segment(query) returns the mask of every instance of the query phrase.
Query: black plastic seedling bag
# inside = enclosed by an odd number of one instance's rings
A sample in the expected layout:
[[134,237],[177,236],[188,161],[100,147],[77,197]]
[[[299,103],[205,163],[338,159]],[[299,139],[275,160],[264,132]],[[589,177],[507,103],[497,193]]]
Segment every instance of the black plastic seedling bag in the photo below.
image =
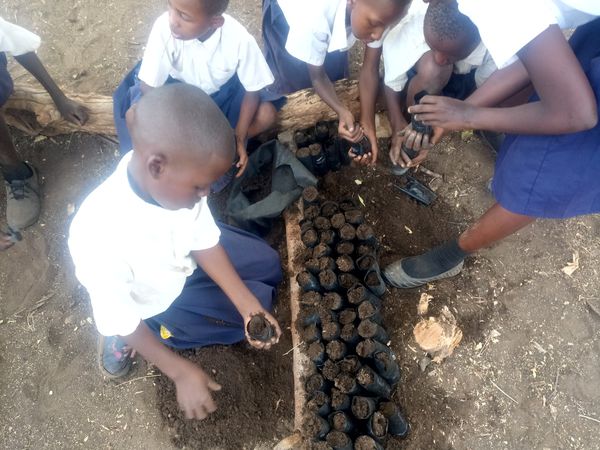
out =
[[[248,166],[245,172],[241,177],[234,180],[227,204],[226,215],[230,223],[241,228],[259,235],[264,235],[269,231],[272,219],[280,216],[285,209],[302,195],[303,188],[317,184],[317,180],[288,149],[276,140],[264,144],[249,156]],[[255,203],[251,202],[243,191],[243,187],[249,178],[258,177],[266,171],[272,171],[271,192],[263,199]]]

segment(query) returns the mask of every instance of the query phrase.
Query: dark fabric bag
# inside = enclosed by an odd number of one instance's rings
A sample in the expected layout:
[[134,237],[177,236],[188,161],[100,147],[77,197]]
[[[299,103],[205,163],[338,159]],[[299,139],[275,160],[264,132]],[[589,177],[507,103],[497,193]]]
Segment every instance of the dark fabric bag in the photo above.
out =
[[[287,207],[300,197],[305,187],[317,185],[317,180],[288,149],[276,140],[264,144],[249,156],[248,166],[242,177],[234,180],[229,198],[227,203],[226,216],[229,223],[258,235],[264,235],[269,231],[272,219],[280,216]],[[269,195],[257,202],[252,203],[244,191],[244,186],[248,184],[249,179],[258,177],[268,171],[272,171],[272,181]]]

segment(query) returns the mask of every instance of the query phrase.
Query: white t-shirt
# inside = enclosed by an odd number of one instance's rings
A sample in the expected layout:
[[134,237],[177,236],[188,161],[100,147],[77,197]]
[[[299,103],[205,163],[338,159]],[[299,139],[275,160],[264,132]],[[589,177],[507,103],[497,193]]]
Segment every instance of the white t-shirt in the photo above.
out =
[[6,52],[11,54],[14,56],[20,56],[24,54],[36,51],[39,47],[41,43],[40,37],[24,28],[9,22],[0,17],[0,52]]
[[224,24],[202,43],[199,39],[189,40],[181,40],[173,37],[169,25],[168,11],[157,19],[150,34],[139,73],[140,80],[152,87],[163,86],[169,76],[200,88],[206,93],[210,95],[216,92],[236,74],[247,92],[256,92],[273,83],[274,78],[256,41],[240,23],[227,14],[223,14]]
[[99,332],[106,336],[132,334],[142,320],[164,312],[181,293],[187,277],[198,267],[189,252],[212,248],[219,243],[220,232],[211,214],[205,198],[192,209],[172,211],[147,203],[135,194],[130,185],[126,168],[132,156],[131,152],[124,156],[114,173],[84,200],[71,225],[68,245],[75,265],[77,277],[90,295],[95,321]]
[[471,19],[479,29],[482,40],[491,54],[498,68],[504,68],[515,61],[520,50],[549,27],[554,24],[558,24],[561,29],[575,28],[592,20],[600,15],[600,0],[458,0],[460,11]]
[[[282,10],[290,28],[285,48],[289,54],[302,61],[315,66],[322,66],[328,53],[336,51],[345,51],[352,47],[357,41],[350,28],[346,27],[347,0],[277,0]],[[382,44],[382,40],[367,44],[371,48],[379,48]]]
[[[421,0],[414,0],[411,5],[407,14],[387,35],[383,41],[384,83],[390,88],[397,92],[403,91],[408,81],[407,73],[429,49],[424,36],[424,20],[428,5]],[[454,64],[454,73],[461,74],[467,73],[476,68],[475,79],[478,87],[497,69],[484,44],[481,44],[466,58]]]

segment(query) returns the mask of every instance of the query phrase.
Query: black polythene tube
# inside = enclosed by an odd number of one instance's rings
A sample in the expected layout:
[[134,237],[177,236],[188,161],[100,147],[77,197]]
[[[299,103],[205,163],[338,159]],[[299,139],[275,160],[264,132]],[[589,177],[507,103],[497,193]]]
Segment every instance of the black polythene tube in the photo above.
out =
[[318,292],[322,289],[317,279],[314,275],[307,271],[304,271],[299,273],[297,277],[297,281],[300,286],[304,292],[312,291]]
[[353,450],[353,445],[352,441],[348,435],[342,432],[338,431],[331,431],[326,438],[326,442],[330,445],[333,450]]
[[362,365],[359,359],[356,355],[349,355],[337,363],[337,365],[341,372],[347,373],[352,375],[356,375]]
[[310,430],[314,433],[312,437],[317,440],[323,440],[329,432],[330,428],[328,421],[322,417],[315,413],[307,419],[307,425]]
[[360,396],[355,396],[352,400],[351,410],[353,415],[358,419],[362,420],[366,420],[371,417],[377,408],[377,399],[375,398]]
[[322,342],[316,342],[312,343],[308,348],[307,352],[311,361],[317,365],[318,367],[322,366],[325,361],[327,357],[325,351],[325,347]]
[[338,276],[338,281],[340,285],[340,287],[346,291],[353,287],[354,286],[360,283],[360,281],[354,275],[347,273],[343,273]]
[[366,450],[384,450],[384,447],[379,443],[369,436],[363,435],[356,438],[355,443],[355,449]]
[[325,418],[329,416],[331,412],[331,407],[330,400],[329,396],[322,391],[317,391],[307,403],[308,410],[313,411]]
[[364,339],[372,339],[380,342],[386,344],[389,340],[389,336],[383,327],[369,319],[364,319],[358,326],[358,334]]
[[332,388],[331,395],[331,404],[333,409],[337,411],[346,411],[350,410],[351,406],[351,400],[350,396],[344,393],[336,388]]
[[314,323],[304,327],[302,331],[302,335],[303,341],[307,344],[311,344],[321,340],[321,332],[319,326]]
[[342,327],[340,334],[340,338],[346,343],[353,348],[362,340],[354,324],[347,324]]
[[340,338],[340,327],[338,322],[332,322],[334,321],[323,324],[322,330],[322,334],[323,340],[328,342],[336,340]]
[[387,346],[377,341],[370,339],[366,339],[357,345],[357,354],[362,358],[374,358],[375,353],[380,352],[386,352],[390,354],[393,354],[392,350]]
[[374,354],[373,363],[376,370],[392,387],[396,385],[400,380],[401,376],[400,368],[397,362],[390,353],[384,352],[375,352]]
[[382,442],[385,438],[388,432],[388,422],[385,416],[381,412],[377,411],[367,420],[367,431],[370,436],[377,441]]
[[359,319],[363,320],[368,319],[379,324],[382,324],[383,318],[381,314],[380,307],[377,303],[371,299],[362,302],[358,308],[358,313]]
[[363,365],[356,376],[357,382],[367,391],[377,396],[387,399],[391,398],[392,389],[390,385],[379,375],[374,370],[367,366]]
[[319,281],[320,287],[326,291],[330,292],[339,290],[339,284],[337,276],[333,270],[329,270],[319,272]]
[[306,393],[310,396],[314,396],[317,392],[322,391],[324,392],[328,387],[328,383],[320,373],[314,373],[308,377],[305,383],[305,387]]
[[409,433],[410,427],[407,421],[406,421],[397,405],[393,402],[383,402],[380,406],[379,411],[388,419],[388,433],[391,435],[402,438],[406,437]]
[[353,431],[355,427],[355,425],[353,421],[349,415],[342,411],[334,411],[328,416],[328,420],[332,429],[338,431],[349,433]]
[[320,212],[322,216],[330,219],[331,218],[336,214],[339,212],[339,205],[337,202],[331,201],[326,201],[322,203]]
[[344,373],[340,373],[336,379],[334,380],[334,384],[337,389],[343,393],[351,396],[358,394],[361,390],[359,385],[356,381],[356,377],[352,375]]

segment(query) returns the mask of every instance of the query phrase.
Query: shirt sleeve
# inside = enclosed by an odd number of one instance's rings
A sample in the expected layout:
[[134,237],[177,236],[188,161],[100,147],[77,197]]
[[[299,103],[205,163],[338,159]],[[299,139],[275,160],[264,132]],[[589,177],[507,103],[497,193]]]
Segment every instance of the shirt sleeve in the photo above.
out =
[[308,64],[316,66],[322,66],[326,59],[330,38],[329,27],[326,22],[320,27],[311,28],[305,24],[290,25],[290,28],[285,48],[290,55]]
[[459,0],[460,11],[471,19],[478,28],[483,42],[492,56],[498,68],[504,68],[515,60],[519,51],[551,25],[558,23],[555,7],[550,0],[501,0]]
[[197,218],[193,225],[191,236],[191,251],[197,251],[206,250],[215,247],[219,242],[221,233],[213,217],[207,202],[207,198],[203,198],[200,203],[200,210]]
[[138,76],[139,79],[151,87],[159,87],[165,84],[172,69],[172,65],[169,53],[168,44],[171,34],[168,22],[168,12],[157,19],[151,31],[146,47]]
[[0,18],[0,51],[9,53],[15,56],[20,56],[24,54],[36,51],[39,47],[41,43],[40,37],[26,29]]
[[248,33],[244,30],[246,35],[241,44],[239,51],[239,61],[237,71],[238,78],[246,91],[251,92],[256,92],[272,84],[274,80],[273,75],[255,39]]

